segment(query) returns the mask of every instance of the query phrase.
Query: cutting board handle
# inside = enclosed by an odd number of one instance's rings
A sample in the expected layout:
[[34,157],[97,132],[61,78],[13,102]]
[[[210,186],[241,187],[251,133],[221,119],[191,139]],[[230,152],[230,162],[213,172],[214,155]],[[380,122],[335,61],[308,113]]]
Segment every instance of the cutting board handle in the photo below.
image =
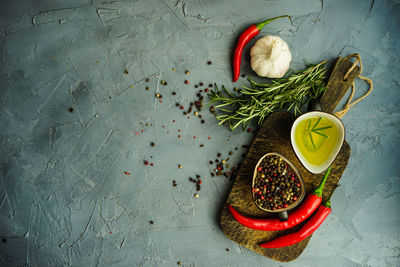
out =
[[344,78],[346,74],[352,66],[353,64],[352,62],[339,56],[332,69],[327,83],[327,89],[321,97],[321,101],[322,111],[332,113],[348,90],[352,83],[360,73],[360,69],[358,65],[348,74],[347,79]]

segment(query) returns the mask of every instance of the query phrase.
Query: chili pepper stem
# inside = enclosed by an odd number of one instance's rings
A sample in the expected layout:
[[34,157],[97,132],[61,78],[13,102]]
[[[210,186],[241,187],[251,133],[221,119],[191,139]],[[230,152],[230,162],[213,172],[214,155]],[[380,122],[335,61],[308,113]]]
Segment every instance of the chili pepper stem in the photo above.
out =
[[331,208],[331,198],[333,194],[337,187],[339,187],[339,185],[336,185],[332,192],[330,194],[328,198],[323,205],[328,208]]
[[319,186],[314,190],[313,194],[319,196],[317,197],[322,197],[323,188],[328,177],[331,170],[331,165],[326,172]]
[[286,17],[290,18],[290,16],[288,15],[284,15],[280,16],[266,20],[260,23],[254,25],[260,30],[258,31],[261,31],[264,26],[274,20],[280,18]]

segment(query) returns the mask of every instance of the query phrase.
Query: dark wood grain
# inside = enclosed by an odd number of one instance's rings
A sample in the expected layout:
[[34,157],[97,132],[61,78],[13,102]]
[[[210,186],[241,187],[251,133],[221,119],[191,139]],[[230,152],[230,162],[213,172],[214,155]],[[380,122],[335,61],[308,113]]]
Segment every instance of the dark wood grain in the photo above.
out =
[[[293,114],[286,112],[278,112],[272,114],[264,123],[258,132],[241,166],[235,181],[227,198],[226,202],[232,205],[241,213],[247,216],[257,218],[265,218],[277,215],[263,211],[256,206],[252,198],[251,191],[252,176],[256,164],[263,155],[270,152],[276,152],[281,154],[294,164],[304,181],[307,194],[317,186],[323,177],[323,174],[316,175],[309,172],[300,163],[293,150],[290,141],[290,131],[295,118]],[[228,238],[260,254],[275,260],[283,262],[288,262],[297,258],[307,246],[311,236],[299,243],[288,247],[272,249],[259,248],[259,244],[275,238],[278,236],[298,230],[303,225],[301,224],[293,228],[281,231],[260,231],[247,228],[238,223],[230,213],[225,204],[221,213],[220,222],[223,231]],[[345,94],[351,83],[357,75],[357,69],[353,70],[347,81],[343,81],[343,76],[346,68],[348,69],[352,64],[339,58],[332,70],[328,83],[328,89],[321,100],[323,109],[327,111],[332,112],[341,99]],[[324,189],[323,194],[323,199],[326,199],[339,181],[347,165],[350,155],[350,145],[345,141],[338,155],[332,165],[331,172]]]
[[352,83],[359,74],[361,69],[357,66],[351,71],[346,79],[344,79],[345,75],[352,65],[352,62],[348,61],[341,57],[339,57],[336,62],[332,69],[327,85],[328,90],[324,93],[321,99],[322,109],[327,112],[332,113],[343,97]]

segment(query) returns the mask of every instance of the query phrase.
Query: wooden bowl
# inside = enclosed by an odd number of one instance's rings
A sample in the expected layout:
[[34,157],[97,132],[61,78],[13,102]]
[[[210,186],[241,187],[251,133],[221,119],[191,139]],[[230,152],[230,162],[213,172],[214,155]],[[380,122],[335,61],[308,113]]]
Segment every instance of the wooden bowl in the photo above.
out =
[[276,156],[280,158],[287,163],[288,166],[290,166],[292,172],[297,176],[299,181],[300,181],[300,195],[297,200],[292,203],[285,208],[273,210],[267,209],[258,205],[256,201],[255,194],[251,189],[251,191],[254,202],[258,208],[259,208],[264,211],[274,213],[278,213],[278,216],[280,220],[284,221],[288,219],[288,216],[287,211],[294,208],[295,207],[301,202],[304,197],[305,193],[305,189],[304,182],[295,166],[287,159],[283,156],[280,154],[275,152],[271,152],[266,154],[260,158],[254,169],[254,171],[252,183],[252,189],[254,188],[256,177],[257,179],[257,169],[265,158],[272,156]]

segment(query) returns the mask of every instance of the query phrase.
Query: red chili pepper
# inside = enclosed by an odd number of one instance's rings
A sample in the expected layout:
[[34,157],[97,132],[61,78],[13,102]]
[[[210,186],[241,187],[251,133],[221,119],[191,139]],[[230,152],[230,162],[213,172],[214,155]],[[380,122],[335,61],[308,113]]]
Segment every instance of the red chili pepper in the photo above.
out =
[[331,205],[330,201],[333,191],[330,196],[326,202],[322,205],[320,205],[318,209],[314,215],[304,225],[299,231],[285,235],[279,237],[271,241],[261,244],[260,243],[260,247],[267,248],[276,248],[289,246],[300,242],[306,238],[314,233],[327,217],[331,211]]
[[244,226],[255,230],[268,231],[282,230],[290,228],[301,223],[302,222],[315,212],[320,205],[322,201],[322,194],[323,188],[328,177],[331,169],[330,167],[326,172],[319,186],[315,189],[313,193],[308,195],[302,204],[295,211],[290,214],[287,221],[281,221],[277,218],[260,219],[250,218],[243,215],[236,211],[232,206],[228,204],[228,208],[233,216],[238,222]]
[[291,17],[287,15],[283,15],[278,17],[272,18],[260,23],[251,25],[251,26],[246,29],[240,36],[237,43],[236,47],[234,51],[233,64],[233,69],[234,75],[233,82],[237,81],[240,75],[240,70],[241,58],[242,52],[246,44],[254,37],[259,34],[263,27],[270,22],[274,20],[279,18],[286,17],[290,18]]

